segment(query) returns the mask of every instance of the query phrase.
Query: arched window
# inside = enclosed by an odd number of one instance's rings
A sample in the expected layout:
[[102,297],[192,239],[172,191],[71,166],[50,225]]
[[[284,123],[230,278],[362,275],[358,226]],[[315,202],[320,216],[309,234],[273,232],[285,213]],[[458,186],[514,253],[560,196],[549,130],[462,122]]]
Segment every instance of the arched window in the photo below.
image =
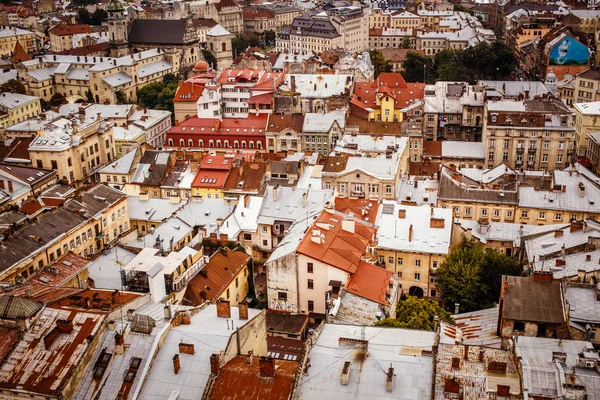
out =
[[173,143],[173,139],[169,138],[171,139],[168,139],[168,142],[169,146],[173,146],[174,142]]
[[184,139],[180,139],[179,141],[179,145],[183,147],[185,142],[184,143]]
[[244,147],[244,150],[247,146],[246,141],[242,141],[241,144],[243,149]]
[[188,145],[189,147],[193,147],[193,141],[192,139],[188,139]]
[[204,147],[204,143],[202,139],[201,138],[198,142],[199,147]]
[[222,43],[222,51],[226,51],[226,44],[224,43]]
[[212,41],[210,44],[210,51],[213,52],[214,52],[214,47]]
[[222,141],[218,140],[216,142],[216,147],[217,147],[219,148],[223,146],[221,146],[221,142]]
[[254,147],[254,141],[249,141],[249,148],[253,149]]
[[230,141],[226,140],[224,142],[224,146],[225,148],[229,148],[230,147],[229,142]]
[[209,147],[212,147],[210,148],[214,147],[214,141],[213,140],[209,140]]
[[262,149],[262,143],[261,141],[257,141],[257,147],[258,149]]
[[234,148],[239,148],[239,143],[236,139],[236,141],[234,141]]

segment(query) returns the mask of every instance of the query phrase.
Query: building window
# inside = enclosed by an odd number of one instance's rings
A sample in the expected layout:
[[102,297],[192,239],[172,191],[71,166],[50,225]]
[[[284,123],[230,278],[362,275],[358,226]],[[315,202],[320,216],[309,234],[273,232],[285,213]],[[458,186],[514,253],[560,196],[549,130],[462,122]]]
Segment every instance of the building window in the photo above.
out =
[[313,288],[314,290],[314,283],[313,279],[308,279],[307,282],[307,288],[312,290]]
[[390,256],[388,258],[388,262],[389,264],[393,264],[394,262],[394,257]]
[[438,262],[436,261],[432,261],[432,268],[435,269],[438,267]]
[[313,263],[307,263],[307,273],[313,273],[314,269],[314,267]]
[[562,213],[556,213],[555,216],[555,220],[560,221],[562,220]]
[[397,264],[399,265],[403,265],[403,260],[402,258],[398,258],[397,260]]
[[308,310],[309,312],[313,312],[314,310],[314,301],[309,300],[308,303]]
[[521,218],[528,218],[528,212],[526,211],[522,211],[521,216]]
[[538,219],[545,220],[546,218],[546,213],[544,212],[539,212],[539,214]]
[[415,273],[414,276],[415,281],[420,281],[420,273]]
[[287,303],[287,293],[285,292],[278,292],[278,300],[281,301],[286,301]]
[[471,213],[471,208],[469,207],[465,207],[465,215],[470,215]]
[[415,267],[420,267],[421,265],[421,260],[417,259],[416,258],[414,265],[415,263]]
[[392,194],[392,186],[390,185],[386,185],[386,194],[388,195]]

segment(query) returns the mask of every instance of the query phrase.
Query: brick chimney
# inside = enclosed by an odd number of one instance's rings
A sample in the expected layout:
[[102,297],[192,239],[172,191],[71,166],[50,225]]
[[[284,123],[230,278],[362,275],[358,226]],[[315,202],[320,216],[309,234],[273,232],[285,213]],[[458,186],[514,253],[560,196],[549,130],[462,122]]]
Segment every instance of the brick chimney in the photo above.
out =
[[180,344],[179,342],[179,353],[193,355],[195,354],[195,349],[194,344],[181,342]]
[[392,364],[391,363],[386,374],[386,390],[387,392],[391,392],[393,391],[394,377],[394,369],[392,366]]
[[340,380],[342,385],[348,385],[350,372],[351,370],[351,362],[347,361],[345,361],[342,370],[340,374]]
[[533,281],[536,282],[552,282],[553,278],[553,276],[552,272],[548,271],[535,271],[532,276]]
[[570,230],[571,234],[573,232],[579,231],[583,229],[583,224],[582,222],[573,221],[570,225]]
[[219,299],[216,304],[217,312],[217,316],[221,318],[231,318],[231,309],[229,300]]
[[260,376],[263,377],[270,378],[274,378],[275,372],[274,359],[271,357],[261,357],[259,360],[259,366]]
[[218,354],[212,354],[210,357],[210,364],[211,374],[219,375],[220,366],[219,363],[220,362]]
[[175,354],[173,357],[173,363],[174,373],[177,375],[181,368],[179,354]]
[[442,218],[432,218],[434,217],[430,218],[430,228],[444,228],[445,224],[445,220]]
[[244,301],[243,301],[239,303],[238,304],[239,319],[241,320],[247,320],[248,318],[248,303]]
[[412,242],[413,236],[413,227],[412,223],[409,227],[408,236],[408,241],[411,242]]
[[557,230],[554,232],[554,236],[555,238],[562,237],[564,233],[562,230]]
[[406,217],[406,209],[399,209],[398,212],[398,218],[403,219],[407,218]]

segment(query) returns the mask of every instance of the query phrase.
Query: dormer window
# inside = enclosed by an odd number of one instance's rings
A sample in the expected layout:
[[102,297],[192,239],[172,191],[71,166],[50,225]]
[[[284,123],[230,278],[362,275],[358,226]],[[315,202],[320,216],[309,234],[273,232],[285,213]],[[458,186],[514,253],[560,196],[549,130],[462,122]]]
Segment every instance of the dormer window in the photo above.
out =
[[491,117],[491,121],[495,123],[496,121],[497,123],[497,115],[492,115]]

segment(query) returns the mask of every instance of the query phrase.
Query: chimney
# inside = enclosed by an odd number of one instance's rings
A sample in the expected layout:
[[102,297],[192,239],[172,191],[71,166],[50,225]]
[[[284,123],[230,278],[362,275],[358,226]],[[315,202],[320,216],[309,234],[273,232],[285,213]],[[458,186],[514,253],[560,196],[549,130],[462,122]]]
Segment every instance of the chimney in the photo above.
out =
[[211,374],[218,375],[219,373],[220,368],[219,361],[219,355],[217,354],[212,354],[210,357],[210,364]]
[[345,361],[340,376],[341,384],[344,385],[348,385],[350,372],[351,370],[351,362],[347,361]]
[[591,261],[591,256],[592,255],[588,254],[586,256],[586,261]]
[[179,354],[175,354],[173,357],[173,363],[174,373],[177,375],[181,368]]
[[231,311],[230,304],[229,300],[219,299],[216,304],[217,312],[217,316],[221,318],[231,318]]
[[411,242],[412,242],[413,236],[413,227],[412,223],[409,227],[408,236],[408,241]]
[[[430,218],[430,228],[444,228],[445,224],[445,220],[442,218],[432,218],[434,217]],[[433,207],[431,210],[433,211]]]
[[454,313],[455,315],[459,313],[460,307],[460,303],[455,303],[455,308]]
[[279,185],[275,185],[273,189],[272,196],[273,201],[278,201],[279,195],[280,186]]
[[565,260],[561,259],[556,259],[555,264],[555,266],[565,266],[566,264]]
[[171,320],[172,316],[171,308],[171,304],[169,303],[167,304],[165,304],[163,308],[164,315],[164,319],[167,320]]
[[261,377],[270,378],[274,378],[275,373],[275,369],[274,360],[272,357],[260,357],[259,362],[259,369],[260,375]]
[[239,317],[240,320],[248,320],[248,303],[244,301],[238,303],[238,307]]
[[580,198],[584,198],[585,194],[585,186],[583,182],[581,182],[578,184],[579,192],[579,196]]
[[386,390],[387,392],[391,392],[393,391],[394,377],[394,369],[392,366],[392,364],[390,364],[390,366],[388,369],[386,376]]
[[553,275],[551,271],[536,271],[532,273],[532,278],[534,282],[552,282],[553,278]]
[[529,99],[529,90],[525,90],[524,93],[524,98],[525,100]]
[[253,363],[253,351],[251,350],[247,352],[246,363],[248,365],[252,365]]
[[295,92],[296,86],[295,80],[295,76],[293,75],[291,75],[290,78],[290,88],[292,92]]
[[556,232],[555,230],[554,236],[555,238],[562,237],[563,235],[563,231],[561,230],[557,230]]
[[355,233],[355,221],[352,219],[346,219],[342,220],[342,230],[346,232],[353,233]]
[[179,353],[193,355],[195,354],[195,349],[194,344],[181,342],[180,344],[179,342]]
[[71,320],[67,320],[59,319],[57,320],[56,321],[56,325],[60,333],[69,333],[73,331],[73,321]]
[[407,218],[406,217],[406,209],[399,209],[398,212],[398,218],[403,219]]
[[307,204],[307,194],[306,192],[302,194],[302,207],[305,208]]
[[469,347],[470,346],[466,345],[464,347],[464,359],[466,362],[469,358],[468,355],[469,351]]
[[570,227],[570,232],[572,233],[583,229],[583,224],[582,222],[572,221]]

